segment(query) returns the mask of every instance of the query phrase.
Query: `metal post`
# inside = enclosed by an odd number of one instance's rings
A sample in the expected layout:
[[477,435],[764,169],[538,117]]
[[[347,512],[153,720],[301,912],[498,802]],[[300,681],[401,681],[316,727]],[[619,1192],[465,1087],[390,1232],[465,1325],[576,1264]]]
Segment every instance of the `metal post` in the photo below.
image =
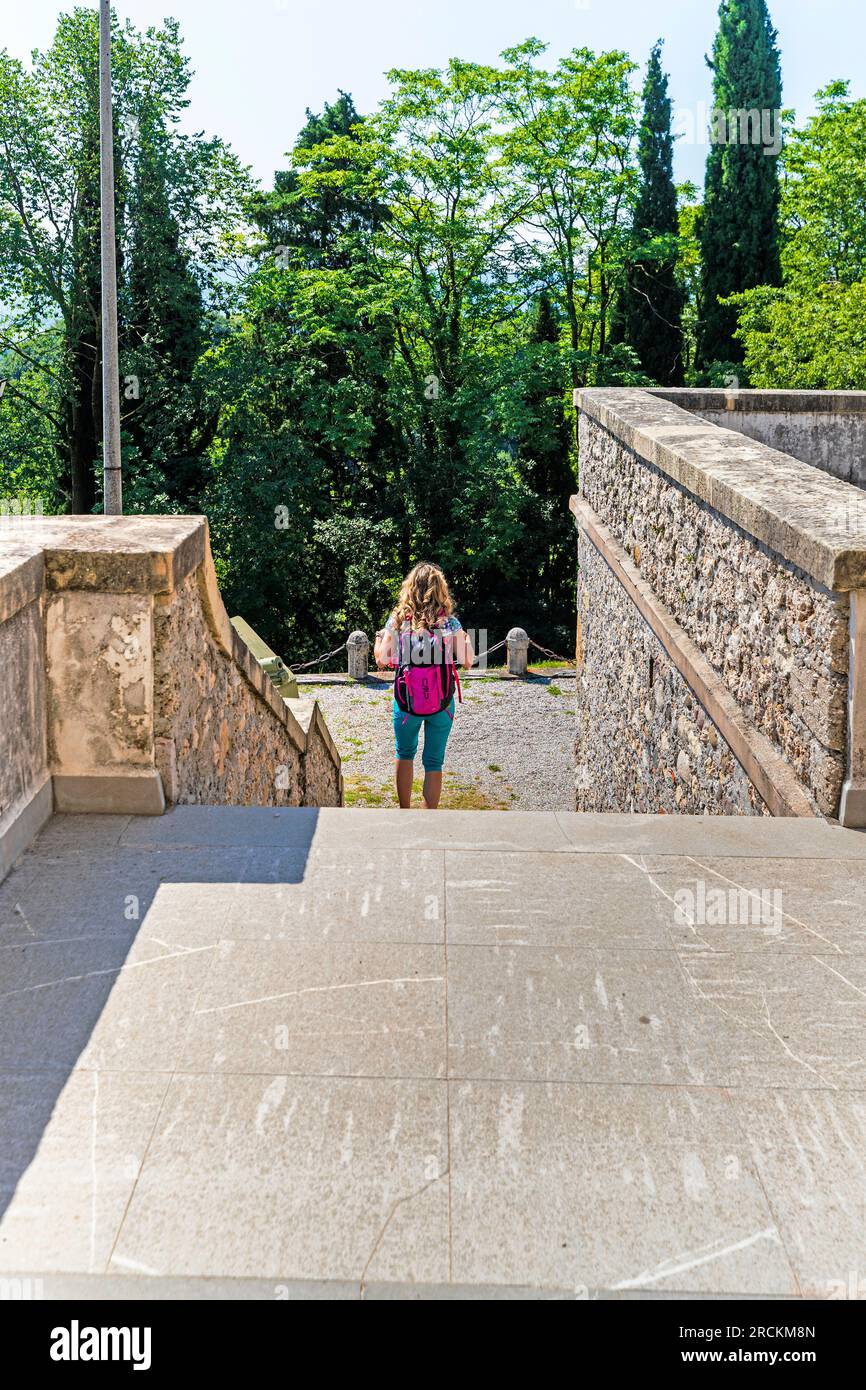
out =
[[120,398],[117,310],[113,130],[111,80],[111,29],[110,0],[100,0],[99,55],[100,107],[101,275],[101,324],[103,411],[103,482],[105,514],[123,514],[120,432]]

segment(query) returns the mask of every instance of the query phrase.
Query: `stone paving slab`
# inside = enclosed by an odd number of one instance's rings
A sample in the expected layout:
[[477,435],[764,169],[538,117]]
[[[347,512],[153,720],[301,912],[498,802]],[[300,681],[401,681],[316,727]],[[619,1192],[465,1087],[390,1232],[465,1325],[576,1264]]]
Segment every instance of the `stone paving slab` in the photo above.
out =
[[25,1289],[27,1298],[72,1301],[189,1301],[193,1300],[286,1302],[291,1301],[568,1301],[659,1301],[687,1299],[697,1301],[747,1298],[776,1301],[798,1301],[799,1295],[764,1295],[710,1294],[650,1289],[646,1290],[568,1289],[543,1288],[530,1286],[406,1283],[366,1283],[330,1280],[272,1280],[200,1277],[157,1277],[132,1274],[102,1275],[41,1273],[37,1271],[15,1271],[1,1277],[13,1297]]
[[178,1064],[181,1071],[361,1076],[439,1077],[445,1074],[445,958],[444,947],[347,943],[320,945],[265,941],[223,941],[199,996]]
[[[702,911],[676,912],[672,901],[668,918],[674,943],[709,949],[795,949],[841,955],[866,952],[866,869],[856,860],[811,859],[799,856],[794,867],[789,859],[714,858],[701,856],[645,860],[646,870],[656,888],[670,900],[683,888],[690,890],[695,907],[703,893]],[[748,896],[744,901],[737,896],[741,890]]]
[[216,947],[168,949],[149,941],[136,941],[129,947],[119,939],[93,937],[82,940],[28,943],[2,953],[3,984],[0,993],[0,1072],[37,1070],[66,1072],[78,1068],[118,1071],[173,1071],[199,990]]
[[141,849],[168,846],[175,848],[202,846],[244,846],[254,848],[308,849],[324,812],[316,808],[286,808],[195,806],[182,805],[173,808],[162,817],[138,817],[131,820],[120,836],[122,845]]
[[122,844],[143,847],[166,845],[239,845],[307,848],[363,845],[367,847],[496,850],[507,852],[540,851],[680,855],[696,853],[720,857],[799,857],[865,860],[866,832],[843,829],[819,819],[773,819],[765,817],[706,817],[594,814],[571,812],[488,811],[410,812],[348,808],[271,808],[178,806],[162,817],[134,817],[119,837]]
[[448,1281],[448,1139],[447,1088],[444,1082],[355,1079],[205,1075],[174,1077],[109,1266],[163,1274],[315,1279],[332,1278],[444,1282]]
[[147,934],[170,933],[195,919],[200,932],[223,934],[233,886],[249,879],[258,882],[279,877],[282,882],[302,879],[307,856],[299,851],[261,853],[243,849],[203,847],[143,851],[119,847],[112,850],[89,849],[25,856],[17,872],[0,885],[0,946],[21,942],[91,936],[110,936],[132,941],[147,922]]
[[597,950],[568,948],[448,946],[448,1003],[449,1071],[450,1077],[569,1082],[689,1082],[692,1078],[685,1052],[682,1021],[692,1013],[692,999],[672,951]]
[[162,845],[158,848],[89,849],[25,856],[14,874],[0,886],[0,950],[16,944],[97,936],[149,939],[168,946],[212,945],[221,939],[366,940],[441,943],[444,939],[444,859],[441,850],[370,851],[356,846],[302,849]]
[[284,939],[298,942],[343,941],[350,943],[373,941],[436,943],[444,942],[444,857],[440,850],[367,849],[351,845],[330,849],[314,845],[309,854],[300,880],[274,885],[266,881],[256,881],[252,874],[229,893],[226,934],[236,939]]
[[448,942],[458,944],[509,944],[543,946],[627,946],[646,948],[671,946],[668,925],[673,916],[671,903],[651,878],[618,855],[591,854],[566,856],[543,852],[503,853],[496,851],[479,856],[475,851],[446,851],[445,859]]
[[741,1089],[731,1093],[731,1103],[805,1297],[866,1298],[866,1201],[863,1194],[866,1171],[866,1090],[858,1093],[778,1091],[771,1093]]
[[[57,817],[0,888],[0,1270],[89,1280],[113,1299],[143,1280],[152,1296],[257,1297],[483,1298],[825,1297],[861,1265],[866,1217],[866,964],[860,838],[833,827],[777,822],[684,822],[684,818],[580,818],[579,831],[561,817],[512,813],[281,812],[183,807],[160,819]],[[684,921],[676,894],[703,884],[782,893],[782,921]]]
[[39,834],[39,850],[43,852],[53,849],[72,849],[79,850],[87,848],[102,849],[117,842],[132,820],[129,815],[100,815],[67,814],[53,816]]
[[789,1294],[796,1287],[792,1270],[755,1169],[726,1097],[718,1091],[652,1086],[523,1086],[518,1083],[462,1083],[451,1086],[453,1277],[458,1282],[522,1282],[580,1289],[599,1285],[613,1289],[684,1288],[707,1293]]
[[105,1269],[168,1085],[167,1075],[75,1071],[58,1086],[55,1078],[39,1073],[0,1076],[0,1206],[5,1209],[0,1230],[0,1269],[7,1271],[26,1267],[37,1257],[43,1270],[97,1272]]
[[568,852],[570,846],[554,812],[528,811],[472,811],[456,810],[445,813],[416,811],[380,810],[371,818],[369,811],[361,809],[345,809],[332,815],[322,811],[315,838],[315,847],[336,847],[352,843],[387,849],[437,850],[468,848],[486,852],[494,850],[515,852],[541,850]]
[[866,1031],[866,970],[860,957],[847,960],[844,975],[820,958],[803,955],[712,954],[684,961],[671,951],[595,950],[457,946],[448,950],[449,1075],[546,1081],[691,1082],[712,1086],[764,1085],[853,1090],[866,1087],[866,1059],[860,1056]]

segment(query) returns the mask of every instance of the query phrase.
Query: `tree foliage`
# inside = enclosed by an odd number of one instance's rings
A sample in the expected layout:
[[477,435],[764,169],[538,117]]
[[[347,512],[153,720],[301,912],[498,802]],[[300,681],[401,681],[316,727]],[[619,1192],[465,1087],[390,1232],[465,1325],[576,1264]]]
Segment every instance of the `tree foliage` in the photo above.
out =
[[[181,131],[191,73],[174,20],[142,32],[113,20],[123,468],[127,511],[206,511],[226,601],[292,662],[335,648],[353,628],[377,629],[403,575],[418,559],[436,559],[448,572],[465,620],[497,641],[515,623],[558,652],[572,648],[575,537],[567,503],[579,468],[572,391],[586,385],[721,380],[743,359],[753,381],[765,385],[862,386],[866,365],[863,325],[866,107],[838,83],[819,95],[819,112],[786,146],[780,260],[776,158],[761,145],[713,144],[708,161],[705,204],[673,183],[671,107],[659,44],[652,50],[640,100],[629,55],[578,48],[552,63],[535,37],[506,50],[496,65],[453,60],[442,69],[392,70],[386,99],[363,115],[345,91],[308,116],[270,187],[258,189],[224,141]],[[92,7],[61,16],[53,43],[28,66],[0,52],[0,496],[40,499],[46,510],[100,508],[101,438],[97,19]],[[779,57],[764,0],[724,0],[711,66],[720,109],[778,109]]]
[[[59,463],[53,489],[75,512],[90,512],[96,503],[101,462],[101,367],[99,229],[98,14],[82,6],[60,18],[54,40],[30,67],[0,52],[0,346],[17,359],[21,369],[3,397],[10,403],[37,396],[53,429]],[[142,33],[113,19],[117,250],[121,304],[122,376],[136,375],[141,393],[124,401],[124,413],[136,421],[127,431],[128,463],[140,460],[159,497],[181,507],[191,501],[181,476],[179,487],[171,473],[176,457],[190,452],[190,433],[200,426],[187,388],[201,324],[201,297],[223,298],[227,232],[236,225],[248,187],[244,171],[222,141],[182,135],[177,127],[191,76],[174,19]],[[130,492],[131,503],[152,501],[153,489],[144,481]],[[30,377],[35,372],[49,378],[36,392]]]
[[697,367],[710,375],[714,364],[739,364],[744,352],[736,336],[736,309],[725,299],[754,286],[780,284],[778,150],[768,135],[775,135],[781,103],[781,69],[776,37],[765,0],[721,0],[718,29],[709,66],[713,73],[714,137],[707,160],[703,209],[698,228],[701,250],[701,283],[697,347]]
[[866,388],[866,160],[866,100],[852,100],[847,82],[835,82],[817,94],[818,113],[786,140],[781,214],[783,287],[761,286],[733,299],[730,307],[739,314],[738,338],[742,345],[749,379],[756,386],[770,388],[846,390]]
[[614,319],[613,332],[616,339],[632,346],[648,379],[666,385],[682,385],[684,381],[685,351],[681,319],[686,294],[676,269],[680,255],[677,191],[673,175],[673,140],[668,80],[661,67],[661,40],[651,51],[643,92],[643,111],[638,142],[639,188],[633,216],[631,243],[623,288]]

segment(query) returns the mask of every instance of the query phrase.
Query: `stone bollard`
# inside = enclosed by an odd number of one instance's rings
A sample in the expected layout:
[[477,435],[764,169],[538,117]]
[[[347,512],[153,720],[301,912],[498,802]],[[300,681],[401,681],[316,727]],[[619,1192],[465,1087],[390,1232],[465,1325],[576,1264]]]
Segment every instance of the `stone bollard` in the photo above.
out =
[[525,631],[521,628],[513,628],[507,635],[508,670],[510,674],[517,676],[525,676],[527,672],[529,639]]
[[366,679],[368,674],[369,639],[363,631],[356,631],[350,635],[347,643],[348,655],[348,676],[353,679],[360,680]]

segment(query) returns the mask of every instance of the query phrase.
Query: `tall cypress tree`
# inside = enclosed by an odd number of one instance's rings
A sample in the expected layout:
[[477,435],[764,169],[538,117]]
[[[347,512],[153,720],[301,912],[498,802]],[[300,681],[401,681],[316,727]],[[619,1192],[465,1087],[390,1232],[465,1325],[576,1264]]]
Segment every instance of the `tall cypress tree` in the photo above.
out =
[[612,330],[612,341],[624,341],[636,351],[644,371],[652,380],[664,385],[680,385],[683,381],[683,337],[681,321],[684,294],[676,279],[677,194],[673,176],[673,141],[668,79],[661,66],[661,39],[651,51],[643,93],[643,109],[638,152],[640,184],[633,222],[631,258]]
[[198,506],[203,482],[203,432],[207,428],[193,383],[194,370],[204,344],[204,310],[202,296],[170,204],[170,177],[165,132],[158,121],[143,120],[139,132],[139,146],[129,198],[133,234],[122,304],[122,371],[140,377],[141,399],[125,409],[124,433],[143,459],[162,476],[166,496],[185,507]]
[[568,501],[576,485],[570,450],[570,433],[564,412],[563,365],[560,349],[561,325],[549,293],[543,290],[537,297],[528,317],[527,340],[522,367],[524,418],[516,443],[520,475],[532,493],[525,521],[532,542],[526,557],[526,570],[513,592],[499,583],[512,607],[510,614],[502,613],[503,621],[522,621],[542,635],[539,640],[559,645],[567,641],[567,616],[574,593],[573,535],[568,522]]
[[702,265],[696,365],[706,374],[714,362],[740,363],[744,348],[733,338],[738,311],[719,304],[718,299],[758,285],[778,285],[781,281],[778,220],[779,198],[776,143],[767,135],[778,135],[778,114],[781,103],[781,72],[779,50],[765,0],[722,0],[712,59],[707,60],[714,75],[714,133],[706,170],[704,206],[698,225]]

